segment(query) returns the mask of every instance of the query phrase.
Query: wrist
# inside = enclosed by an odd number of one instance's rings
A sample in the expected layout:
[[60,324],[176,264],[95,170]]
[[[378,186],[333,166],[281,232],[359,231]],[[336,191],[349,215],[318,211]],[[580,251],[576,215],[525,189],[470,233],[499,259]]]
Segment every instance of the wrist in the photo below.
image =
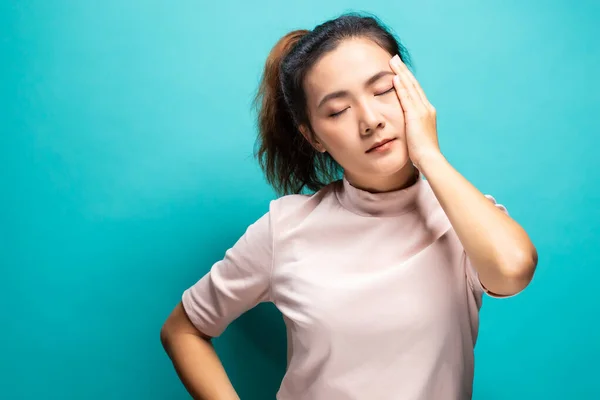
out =
[[431,171],[443,166],[448,163],[446,159],[443,154],[439,151],[435,151],[421,155],[417,160],[413,160],[413,163],[417,168],[420,171],[427,177],[427,176]]

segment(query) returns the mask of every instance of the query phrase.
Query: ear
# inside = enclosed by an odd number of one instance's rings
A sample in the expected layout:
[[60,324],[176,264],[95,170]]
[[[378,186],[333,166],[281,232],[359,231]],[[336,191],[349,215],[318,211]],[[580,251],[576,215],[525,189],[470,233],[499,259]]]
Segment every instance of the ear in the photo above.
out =
[[311,145],[315,150],[321,153],[327,152],[323,145],[319,142],[317,138],[313,138],[313,136],[310,131],[306,125],[301,125],[300,127],[299,125],[299,130],[304,137]]

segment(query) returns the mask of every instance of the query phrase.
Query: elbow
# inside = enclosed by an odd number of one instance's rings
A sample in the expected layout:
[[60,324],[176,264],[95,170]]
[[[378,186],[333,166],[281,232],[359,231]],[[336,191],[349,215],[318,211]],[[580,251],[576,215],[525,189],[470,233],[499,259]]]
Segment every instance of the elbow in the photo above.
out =
[[514,295],[524,290],[529,285],[533,278],[538,262],[538,256],[535,248],[530,249],[532,250],[515,252],[512,257],[508,258],[501,263],[500,271],[506,283],[504,292],[508,295]]
[[168,354],[170,354],[170,349],[182,338],[193,337],[197,337],[209,342],[211,341],[212,337],[201,332],[194,326],[184,310],[183,306],[180,302],[172,312],[164,323],[160,330],[160,340],[163,347]]
[[160,330],[160,342],[164,350],[170,355],[170,350],[177,335],[179,331],[179,325],[177,320],[171,315],[163,324]]
[[487,261],[482,261],[479,268],[475,267],[478,271],[481,284],[488,293],[502,297],[515,295],[521,292],[529,285],[533,278],[538,262],[538,255],[534,246],[530,243],[526,246],[520,245],[514,246],[510,246],[511,250],[503,249],[494,249],[495,256]]
[[168,321],[163,324],[163,325],[160,330],[160,341],[163,348],[168,354],[169,351],[169,345],[171,337],[171,332]]
[[510,261],[510,266],[506,265],[506,270],[509,277],[515,280],[522,281],[529,283],[532,279],[536,269],[538,261],[538,257],[536,249],[532,247],[531,249],[518,251]]

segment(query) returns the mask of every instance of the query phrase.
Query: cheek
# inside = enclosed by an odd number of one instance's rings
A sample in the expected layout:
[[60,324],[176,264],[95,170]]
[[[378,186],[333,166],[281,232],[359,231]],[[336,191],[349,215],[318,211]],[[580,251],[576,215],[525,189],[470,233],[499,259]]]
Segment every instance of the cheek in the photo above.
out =
[[317,123],[314,127],[321,142],[327,149],[330,153],[340,152],[340,150],[347,150],[356,146],[355,142],[358,135],[351,134],[357,129],[349,123],[340,119],[339,121],[330,121]]
[[386,111],[390,118],[391,119],[395,121],[404,121],[404,110],[403,110],[400,102],[399,99],[395,99],[397,100],[391,101],[385,105]]
[[404,136],[405,125],[405,121],[404,112],[398,104],[397,106],[392,106],[388,108],[386,114],[386,118],[392,125],[394,130],[397,130],[400,135]]

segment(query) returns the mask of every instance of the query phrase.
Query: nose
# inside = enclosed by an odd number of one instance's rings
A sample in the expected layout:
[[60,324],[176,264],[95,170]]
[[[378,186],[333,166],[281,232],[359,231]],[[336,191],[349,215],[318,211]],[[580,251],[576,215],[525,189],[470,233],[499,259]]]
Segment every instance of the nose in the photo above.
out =
[[385,122],[381,114],[376,111],[372,106],[366,105],[363,107],[361,119],[359,124],[360,128],[360,132],[362,136],[368,136],[372,135],[376,131],[385,128]]

